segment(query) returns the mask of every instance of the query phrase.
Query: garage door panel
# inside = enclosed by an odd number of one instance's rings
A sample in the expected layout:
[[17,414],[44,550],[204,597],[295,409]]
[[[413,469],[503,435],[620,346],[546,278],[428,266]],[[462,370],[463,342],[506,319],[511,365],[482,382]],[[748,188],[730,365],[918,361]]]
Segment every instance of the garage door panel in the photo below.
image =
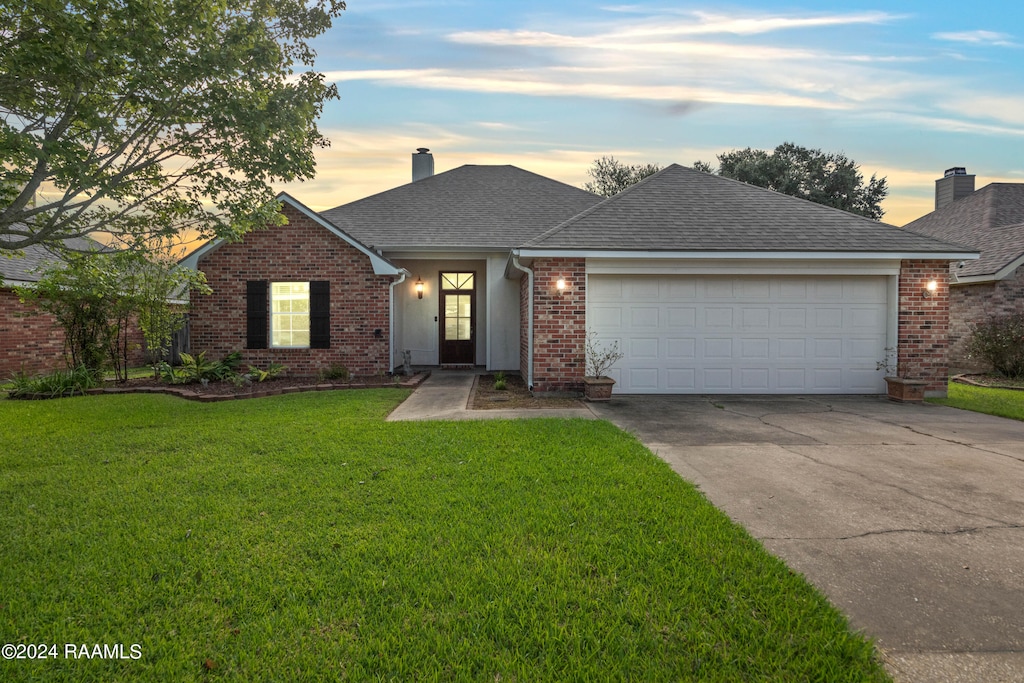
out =
[[885,387],[875,363],[884,357],[888,286],[886,276],[635,276],[591,275],[588,286],[588,319],[602,341],[617,340],[626,357],[615,365],[620,373],[617,393],[804,393],[881,393]]

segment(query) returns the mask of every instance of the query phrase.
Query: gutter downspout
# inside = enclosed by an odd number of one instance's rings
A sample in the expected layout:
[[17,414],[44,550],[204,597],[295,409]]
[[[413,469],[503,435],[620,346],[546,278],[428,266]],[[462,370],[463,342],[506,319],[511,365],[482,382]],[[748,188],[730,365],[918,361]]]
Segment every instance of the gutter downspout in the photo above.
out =
[[523,265],[519,261],[519,254],[513,250],[511,264],[517,269],[527,274],[528,278],[528,291],[527,310],[528,320],[527,343],[527,384],[529,391],[533,392],[533,352],[534,330],[534,272],[529,268]]
[[409,271],[402,269],[398,280],[393,281],[389,286],[390,290],[389,305],[389,374],[394,374],[395,360],[394,354],[395,334],[395,290],[396,286],[404,282],[406,278],[410,275]]

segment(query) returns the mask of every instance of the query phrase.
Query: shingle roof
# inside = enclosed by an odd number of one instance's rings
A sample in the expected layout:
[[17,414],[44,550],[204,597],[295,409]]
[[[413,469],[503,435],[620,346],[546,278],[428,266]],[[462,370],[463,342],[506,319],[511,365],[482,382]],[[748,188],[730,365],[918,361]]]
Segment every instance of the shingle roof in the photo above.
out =
[[617,195],[566,221],[548,232],[521,245],[526,248],[665,251],[730,251],[927,252],[971,251],[954,244],[949,244],[849,213],[740,182],[673,164]]
[[[48,264],[61,262],[62,258],[59,251],[40,244],[23,248],[21,256],[13,257],[5,256],[10,253],[0,249],[0,277],[8,284],[15,282],[37,282],[41,274],[37,271],[43,269]],[[65,240],[66,248],[75,251],[103,250],[103,245],[84,237]]]
[[509,165],[501,166],[466,165],[443,173],[322,212],[324,217],[362,242],[378,249],[411,248],[449,248],[510,249],[600,201],[600,197],[575,187]]
[[993,183],[985,187],[905,225],[906,230],[943,240],[961,243],[981,252],[981,259],[966,262],[963,267],[955,270],[958,277],[973,277],[994,275],[1024,254],[1024,183]]

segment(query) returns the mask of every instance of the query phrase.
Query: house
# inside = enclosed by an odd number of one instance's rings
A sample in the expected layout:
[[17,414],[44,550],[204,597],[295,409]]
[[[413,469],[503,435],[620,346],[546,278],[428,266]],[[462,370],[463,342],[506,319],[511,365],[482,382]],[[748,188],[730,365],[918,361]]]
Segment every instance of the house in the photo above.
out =
[[[10,255],[0,252],[0,379],[6,379],[21,371],[32,373],[50,371],[65,367],[64,334],[53,317],[21,302],[14,288],[38,282],[42,270],[61,261],[61,255],[40,244],[25,247],[20,255]],[[99,247],[97,243],[84,237],[67,240],[68,249],[86,251]]]
[[434,176],[428,150],[413,155],[414,182],[317,214],[285,194],[281,198],[288,226],[246,234],[240,243],[208,242],[184,261],[205,273],[214,295],[193,299],[192,348],[218,354],[241,348],[251,363],[281,362],[297,373],[313,373],[339,362],[355,373],[393,371],[407,350],[414,365],[518,370],[536,393],[579,391],[584,373],[583,344],[588,327],[605,343],[617,342],[626,356],[612,369],[620,393],[884,393],[884,364],[898,361],[900,374],[928,380],[930,394],[945,392],[948,262],[977,258],[971,249],[674,164],[609,200],[511,166],[464,166]]
[[980,252],[980,258],[972,261],[955,261],[950,264],[950,366],[958,370],[975,370],[986,369],[983,362],[968,357],[967,346],[973,324],[1010,313],[1024,313],[1024,187],[1024,183],[992,183],[975,192],[975,175],[968,175],[964,167],[954,167],[946,171],[943,178],[936,181],[935,210],[903,227],[908,230],[938,239],[964,245]]

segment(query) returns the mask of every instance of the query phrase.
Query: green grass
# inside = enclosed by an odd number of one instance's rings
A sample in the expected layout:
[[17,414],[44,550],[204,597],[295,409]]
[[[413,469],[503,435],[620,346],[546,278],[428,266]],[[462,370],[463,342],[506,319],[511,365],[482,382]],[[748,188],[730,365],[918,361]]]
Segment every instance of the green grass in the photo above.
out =
[[0,661],[0,679],[64,681],[148,680],[557,681],[888,681],[871,647],[823,598],[630,436],[598,420],[548,420],[386,424],[382,419],[406,393],[395,390],[310,393],[216,404],[192,403],[166,396],[117,395],[30,402],[0,401],[0,634],[4,643],[86,644],[140,644],[139,660]]
[[971,386],[954,382],[949,382],[947,398],[938,398],[928,399],[929,402],[977,412],[1020,420],[1024,420],[1024,391]]

